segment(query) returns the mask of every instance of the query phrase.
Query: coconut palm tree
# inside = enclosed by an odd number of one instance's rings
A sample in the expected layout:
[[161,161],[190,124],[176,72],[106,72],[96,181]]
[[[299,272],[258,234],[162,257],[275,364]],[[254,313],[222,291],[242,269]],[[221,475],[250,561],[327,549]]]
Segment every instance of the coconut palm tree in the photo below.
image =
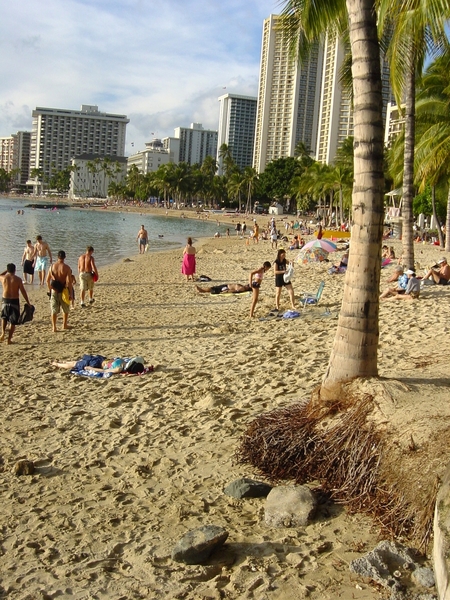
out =
[[259,178],[257,171],[252,167],[245,167],[242,175],[243,181],[243,185],[247,192],[246,213],[249,214],[252,212],[252,197],[256,190]]
[[228,179],[227,186],[227,190],[230,197],[238,201],[238,206],[239,214],[241,211],[241,201],[242,195],[245,185],[245,181],[241,172],[237,170],[233,172],[231,176]]
[[308,0],[288,0],[283,11],[283,27],[288,40],[299,50],[299,55],[331,25],[342,30],[347,20],[352,60],[354,119],[354,181],[352,199],[352,241],[345,280],[343,300],[336,333],[327,369],[319,393],[321,400],[335,399],[341,388],[342,383],[357,377],[373,377],[378,375],[377,359],[378,341],[379,291],[384,191],[383,162],[382,91],[380,60],[380,52],[377,30],[377,18],[374,0],[324,0],[319,3]]
[[[417,97],[416,113],[418,134],[416,141],[417,146],[416,167],[416,179],[422,190],[428,182],[432,187],[432,195],[433,215],[438,223],[436,212],[434,193],[436,185],[444,180],[448,189],[446,226],[445,249],[450,252],[450,180],[450,48],[446,53],[429,66],[423,78]],[[438,224],[438,233],[441,245],[443,244],[442,233]]]
[[405,124],[404,129],[404,157],[402,211],[403,225],[402,232],[403,254],[406,265],[413,267],[414,263],[413,213],[412,206],[414,194],[414,159],[415,137],[415,102],[416,82],[420,79],[426,55],[435,55],[443,51],[447,43],[445,28],[446,22],[450,14],[450,0],[380,0],[378,14],[380,32],[385,32],[390,41],[387,50],[387,56],[390,66],[391,82],[398,106],[404,105]]

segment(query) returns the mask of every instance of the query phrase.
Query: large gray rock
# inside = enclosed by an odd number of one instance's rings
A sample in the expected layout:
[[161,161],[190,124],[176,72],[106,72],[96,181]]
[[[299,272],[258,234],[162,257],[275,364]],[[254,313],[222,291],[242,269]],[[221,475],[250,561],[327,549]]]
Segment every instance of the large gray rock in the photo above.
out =
[[417,566],[409,549],[397,543],[388,541],[382,541],[371,551],[362,557],[351,561],[350,566],[351,571],[361,576],[369,578],[389,589],[396,591],[401,591],[403,586],[400,580],[401,574],[406,570],[414,570]]
[[435,579],[433,570],[429,568],[423,567],[419,567],[413,571],[412,576],[415,582],[427,588],[433,588],[435,585]]
[[177,543],[172,552],[172,559],[178,562],[182,562],[186,564],[201,564],[206,561],[214,550],[224,544],[228,536],[228,532],[222,527],[211,525],[206,525],[190,531],[183,536]]
[[229,496],[240,499],[243,498],[249,498],[266,497],[272,489],[272,486],[265,483],[246,478],[241,478],[232,482],[224,489],[224,493]]
[[288,486],[278,486],[272,489],[267,498],[265,508],[265,522],[268,526],[277,527],[303,527],[307,525],[313,517],[316,511],[317,503],[315,496],[307,486],[301,486],[292,485]]

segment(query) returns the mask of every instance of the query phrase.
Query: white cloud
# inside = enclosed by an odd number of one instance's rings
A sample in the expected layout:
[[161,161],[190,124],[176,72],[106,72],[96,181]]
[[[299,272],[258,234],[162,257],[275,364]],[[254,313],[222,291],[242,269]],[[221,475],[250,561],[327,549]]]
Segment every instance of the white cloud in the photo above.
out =
[[19,129],[31,129],[31,110],[37,106],[78,109],[83,104],[97,104],[102,111],[128,115],[131,121],[127,133],[127,150],[142,148],[153,132],[160,137],[173,134],[174,127],[200,122],[204,127],[216,129],[218,121],[218,96],[228,92],[256,95],[263,19],[280,7],[276,0],[155,0],[46,0],[43,4],[32,0],[24,0],[3,6],[0,27],[0,51],[10,59],[0,63],[0,136],[9,135]]

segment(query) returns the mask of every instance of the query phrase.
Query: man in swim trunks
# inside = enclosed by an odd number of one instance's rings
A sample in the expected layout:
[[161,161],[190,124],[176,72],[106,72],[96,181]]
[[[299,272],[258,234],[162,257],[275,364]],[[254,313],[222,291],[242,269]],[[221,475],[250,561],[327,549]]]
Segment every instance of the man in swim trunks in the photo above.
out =
[[95,249],[91,246],[88,246],[85,253],[78,258],[78,269],[81,294],[81,307],[85,308],[85,295],[87,290],[89,293],[89,304],[93,304],[94,300],[93,296],[94,288],[94,273],[98,278],[98,273],[93,254]]
[[[72,270],[65,262],[66,254],[61,249],[58,253],[58,260],[50,269],[47,276],[47,282],[50,298],[51,316],[52,328],[53,332],[57,331],[56,325],[58,313],[62,310],[63,314],[63,329],[68,329],[68,316],[70,308],[70,299],[72,296]],[[67,303],[63,297],[64,288],[67,288],[69,293],[67,297]]]
[[148,243],[148,233],[146,229],[145,230],[144,225],[141,225],[141,229],[139,231],[136,239],[138,240],[139,246],[139,254],[143,254]]
[[28,283],[28,275],[30,275],[30,281],[29,283],[33,284],[34,278],[34,263],[35,249],[32,244],[31,240],[27,240],[26,244],[27,244],[24,250],[22,258],[23,274],[23,283]]
[[34,249],[35,269],[39,274],[40,285],[44,285],[46,280],[46,272],[49,266],[52,262],[52,254],[49,246],[47,242],[43,241],[42,236],[38,235],[36,238],[36,243]]
[[7,323],[10,323],[7,345],[12,344],[12,339],[16,324],[18,323],[20,315],[19,291],[27,303],[30,304],[29,299],[21,278],[15,275],[16,267],[13,263],[9,263],[5,271],[0,274],[0,280],[3,286],[1,315],[2,323],[0,341],[4,340],[6,331]]
[[224,293],[239,293],[251,291],[251,285],[233,284],[224,284],[217,286],[213,286],[206,288],[201,288],[197,285],[195,286],[198,292],[203,293],[217,294]]

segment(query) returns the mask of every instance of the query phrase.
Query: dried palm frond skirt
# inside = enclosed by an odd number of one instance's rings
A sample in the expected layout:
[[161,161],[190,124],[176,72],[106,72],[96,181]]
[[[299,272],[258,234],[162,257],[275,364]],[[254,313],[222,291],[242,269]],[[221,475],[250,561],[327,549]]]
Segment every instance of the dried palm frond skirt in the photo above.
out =
[[373,408],[373,397],[367,395],[328,407],[316,406],[311,402],[299,403],[261,415],[251,422],[241,438],[235,457],[239,463],[252,465],[261,474],[273,482],[284,480],[294,481],[298,484],[319,481],[321,487],[334,501],[345,504],[349,512],[364,512],[372,516],[386,535],[396,536],[401,535],[417,542],[423,547],[427,545],[431,534],[435,498],[437,491],[436,477],[418,490],[413,477],[403,480],[398,464],[398,455],[387,442],[387,436],[368,417]]

